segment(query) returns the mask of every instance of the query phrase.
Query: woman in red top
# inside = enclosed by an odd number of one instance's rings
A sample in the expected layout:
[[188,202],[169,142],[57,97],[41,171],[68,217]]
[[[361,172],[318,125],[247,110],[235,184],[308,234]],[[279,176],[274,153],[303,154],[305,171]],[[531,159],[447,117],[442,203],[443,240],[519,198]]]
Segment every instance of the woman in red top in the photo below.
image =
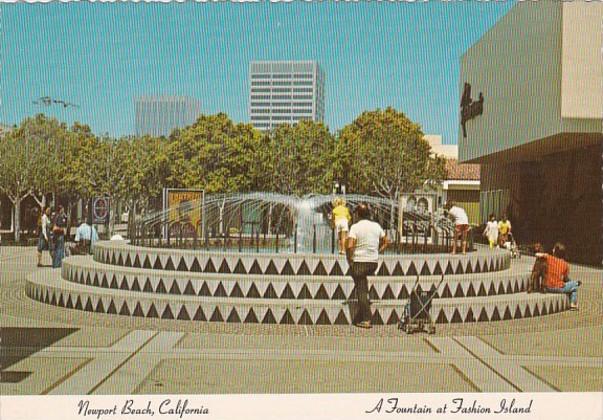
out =
[[565,246],[561,243],[556,243],[553,249],[552,255],[544,253],[536,253],[536,257],[541,257],[545,258],[547,267],[544,283],[545,290],[550,293],[560,293],[569,294],[570,298],[570,309],[574,310],[578,310],[577,301],[577,291],[582,282],[578,281],[573,281],[568,278],[569,266],[565,259]]

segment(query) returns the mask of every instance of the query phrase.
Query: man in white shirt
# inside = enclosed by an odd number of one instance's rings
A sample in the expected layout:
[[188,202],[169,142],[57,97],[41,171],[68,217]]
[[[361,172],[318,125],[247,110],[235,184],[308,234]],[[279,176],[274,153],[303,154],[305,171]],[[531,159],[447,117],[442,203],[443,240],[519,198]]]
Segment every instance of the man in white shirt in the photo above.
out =
[[445,208],[448,212],[448,216],[452,219],[455,224],[455,229],[453,241],[453,247],[452,254],[456,254],[457,246],[457,240],[460,239],[462,243],[462,253],[466,255],[467,236],[469,229],[469,223],[467,214],[463,208],[456,206],[453,201],[446,202]]
[[359,311],[354,321],[358,327],[365,328],[371,328],[371,318],[370,305],[368,297],[368,275],[374,274],[377,268],[378,255],[386,248],[388,243],[386,234],[379,224],[370,220],[371,214],[368,203],[361,203],[355,208],[356,219],[358,222],[351,227],[346,244],[346,256],[351,269],[351,274],[355,284],[355,288],[359,306]]
[[95,228],[82,220],[81,224],[79,226],[76,231],[75,237],[76,247],[71,249],[73,255],[84,255],[89,253],[93,243],[99,240],[98,234]]

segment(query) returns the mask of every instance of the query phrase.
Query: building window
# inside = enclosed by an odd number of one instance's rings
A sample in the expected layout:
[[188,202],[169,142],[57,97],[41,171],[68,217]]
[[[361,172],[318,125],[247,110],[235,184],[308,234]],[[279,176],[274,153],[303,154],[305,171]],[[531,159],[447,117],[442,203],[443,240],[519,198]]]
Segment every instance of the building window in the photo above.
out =
[[313,75],[311,74],[294,74],[294,76],[293,77],[297,79],[312,79]]
[[252,87],[257,86],[270,86],[271,81],[252,81],[251,85]]
[[290,74],[273,74],[273,79],[291,79],[292,77],[292,75]]
[[294,87],[293,92],[305,92],[309,93],[313,92],[313,89],[311,88],[295,88]]
[[251,77],[253,79],[263,79],[270,78],[270,74],[265,73],[261,74],[257,73],[259,74],[252,74]]
[[269,93],[271,91],[270,88],[252,88],[251,90],[252,94],[255,93]]
[[270,102],[251,102],[251,106],[253,107],[258,106],[260,107],[265,106],[270,106]]
[[289,100],[291,99],[291,95],[273,95],[272,98],[274,100]]
[[270,95],[252,95],[251,98],[251,100],[268,100],[270,99]]

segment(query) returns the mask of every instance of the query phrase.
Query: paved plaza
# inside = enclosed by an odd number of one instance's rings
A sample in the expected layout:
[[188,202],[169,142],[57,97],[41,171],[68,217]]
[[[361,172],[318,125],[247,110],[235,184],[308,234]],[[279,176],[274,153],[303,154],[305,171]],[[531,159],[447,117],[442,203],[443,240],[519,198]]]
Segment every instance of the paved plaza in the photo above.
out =
[[[569,311],[519,320],[438,325],[436,335],[418,334],[408,336],[393,325],[377,326],[370,330],[362,330],[349,326],[230,324],[141,318],[92,313],[65,309],[37,302],[25,296],[25,277],[38,270],[34,248],[0,247],[0,262],[2,349],[0,393],[4,395],[68,394],[277,393],[376,392],[440,392],[603,391],[603,357],[602,270],[578,266],[571,266],[572,278],[584,281],[579,294],[580,312]],[[529,266],[534,260],[524,256],[511,264]]]

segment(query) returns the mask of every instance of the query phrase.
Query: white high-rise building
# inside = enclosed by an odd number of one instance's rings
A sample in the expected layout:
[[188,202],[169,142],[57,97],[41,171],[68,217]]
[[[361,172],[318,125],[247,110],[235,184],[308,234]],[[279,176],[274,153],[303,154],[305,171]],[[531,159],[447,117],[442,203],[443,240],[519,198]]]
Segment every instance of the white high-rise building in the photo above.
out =
[[136,135],[169,136],[175,128],[182,128],[194,123],[201,113],[201,106],[199,101],[193,98],[182,96],[148,96],[144,97],[136,98],[135,102],[136,124]]
[[269,130],[280,124],[287,123],[292,124],[303,120],[324,121],[324,103],[325,81],[324,73],[316,61],[252,61],[249,68],[249,114],[251,123],[259,130]]

